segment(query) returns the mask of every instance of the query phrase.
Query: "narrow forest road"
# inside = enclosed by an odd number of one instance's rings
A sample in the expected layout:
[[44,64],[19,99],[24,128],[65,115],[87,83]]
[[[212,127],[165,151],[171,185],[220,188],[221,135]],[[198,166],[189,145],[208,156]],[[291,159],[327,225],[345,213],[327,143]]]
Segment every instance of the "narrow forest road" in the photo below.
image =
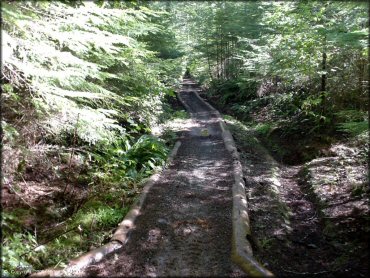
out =
[[192,124],[190,128],[184,129],[180,147],[176,156],[170,166],[161,173],[160,178],[151,188],[147,195],[140,214],[137,218],[133,229],[125,246],[115,254],[108,257],[99,263],[88,267],[81,275],[98,276],[238,276],[246,275],[231,262],[232,216],[232,198],[233,172],[232,159],[224,144],[220,127],[215,112],[197,98],[194,92],[197,87],[191,80],[185,79],[180,95],[192,114]]

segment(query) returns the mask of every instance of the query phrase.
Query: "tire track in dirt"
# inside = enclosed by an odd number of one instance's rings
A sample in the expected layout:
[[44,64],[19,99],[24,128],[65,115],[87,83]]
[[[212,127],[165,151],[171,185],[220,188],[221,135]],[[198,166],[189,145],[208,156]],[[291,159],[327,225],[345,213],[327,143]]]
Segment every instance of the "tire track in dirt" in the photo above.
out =
[[[194,83],[189,80],[184,80],[183,88],[180,94],[192,114],[192,126],[184,130],[181,145],[176,156],[170,166],[161,173],[160,178],[150,189],[143,205],[141,213],[135,221],[135,227],[130,233],[129,238],[125,246],[115,254],[109,256],[97,264],[89,266],[80,276],[200,276],[241,276],[245,274],[231,262],[232,215],[232,188],[234,180],[232,159],[224,144],[221,131],[215,113],[195,96],[194,92],[197,88]],[[204,129],[208,129],[207,136],[201,135]]]

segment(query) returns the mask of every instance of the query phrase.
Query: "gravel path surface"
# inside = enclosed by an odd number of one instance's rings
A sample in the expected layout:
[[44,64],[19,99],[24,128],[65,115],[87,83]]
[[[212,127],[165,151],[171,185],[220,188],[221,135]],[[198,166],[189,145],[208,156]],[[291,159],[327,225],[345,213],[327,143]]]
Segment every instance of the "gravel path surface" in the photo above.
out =
[[194,91],[199,88],[190,80],[185,79],[180,94],[192,114],[192,125],[184,130],[181,145],[175,158],[170,166],[162,172],[159,181],[152,186],[147,196],[140,215],[136,220],[134,230],[130,233],[128,241],[122,250],[108,257],[98,264],[89,266],[82,275],[97,276],[213,276],[241,276],[245,274],[231,262],[232,212],[232,200],[233,170],[231,156],[225,148],[221,135],[221,131],[214,113],[194,95]]

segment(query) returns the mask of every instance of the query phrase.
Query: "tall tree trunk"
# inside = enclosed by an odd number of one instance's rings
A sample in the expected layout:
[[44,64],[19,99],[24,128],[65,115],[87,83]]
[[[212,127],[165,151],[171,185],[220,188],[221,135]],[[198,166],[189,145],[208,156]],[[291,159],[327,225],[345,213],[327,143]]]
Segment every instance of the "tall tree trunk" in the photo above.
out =
[[[221,78],[220,77],[220,58],[219,47],[220,49],[219,44],[219,40],[217,40],[216,43],[216,65],[217,75],[217,79]],[[219,28],[216,29],[218,34],[219,35],[220,30]]]
[[323,72],[321,76],[321,91],[326,91],[326,77],[327,79],[326,70],[326,62],[327,56],[326,52],[323,52],[322,59],[322,70]]
[[[239,60],[234,60],[234,68],[233,66],[234,73],[234,77],[237,78],[238,78],[240,69],[240,64]],[[234,51],[233,50],[233,55],[235,58],[238,54],[238,51],[237,38],[235,38],[233,43],[233,47]]]
[[227,44],[227,62],[226,66],[227,72],[226,76],[228,80],[230,77],[230,39],[228,39]]
[[224,49],[223,44],[223,35],[221,32],[220,37],[220,65],[221,79],[224,79],[224,67],[223,65],[224,61],[224,57],[223,53]]
[[207,57],[208,69],[209,75],[212,81],[213,81],[213,78],[211,70],[210,57],[210,55],[208,45],[208,38],[206,41],[206,53]]
[[359,73],[358,71],[359,92],[361,92],[362,93],[364,88],[363,83],[364,78],[365,74],[365,70],[366,62],[361,56],[361,54],[358,54],[355,56],[359,58],[357,58],[358,67]]
[[223,62],[224,66],[224,78],[227,79],[227,38],[224,37],[224,64]]

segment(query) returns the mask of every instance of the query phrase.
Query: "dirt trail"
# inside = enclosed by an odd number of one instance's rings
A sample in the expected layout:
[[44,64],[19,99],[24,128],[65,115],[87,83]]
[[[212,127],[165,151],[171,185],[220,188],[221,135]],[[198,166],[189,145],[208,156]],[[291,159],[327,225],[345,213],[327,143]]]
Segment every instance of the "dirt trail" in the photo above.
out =
[[[98,264],[88,267],[82,275],[97,276],[240,276],[245,274],[231,262],[232,212],[232,200],[233,170],[231,157],[224,145],[221,135],[221,131],[214,112],[197,98],[194,92],[197,88],[193,81],[185,79],[180,94],[193,116],[191,127],[183,131],[182,143],[174,160],[170,166],[162,172],[161,177],[151,188],[144,203],[142,211],[135,223],[135,229],[130,233],[128,241],[122,250],[115,254],[108,257]],[[209,135],[205,136],[204,131],[207,127]]]

